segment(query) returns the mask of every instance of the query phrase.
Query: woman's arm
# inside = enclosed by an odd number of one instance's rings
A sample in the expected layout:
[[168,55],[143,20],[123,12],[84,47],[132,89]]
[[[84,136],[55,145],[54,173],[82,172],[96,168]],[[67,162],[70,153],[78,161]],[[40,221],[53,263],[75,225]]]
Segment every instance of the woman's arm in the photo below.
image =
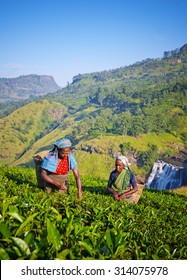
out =
[[113,171],[112,171],[109,178],[107,187],[107,191],[113,196],[115,200],[119,200],[119,196],[118,193],[111,188],[112,186],[112,184],[116,177],[116,173]]
[[77,168],[75,168],[74,170],[73,168],[73,173],[75,178],[78,191],[78,198],[81,199],[82,199],[83,195],[82,194],[82,185],[79,173]]
[[67,187],[65,185],[54,180],[49,176],[48,175],[47,171],[43,169],[42,168],[41,175],[42,179],[48,183],[53,185],[57,187],[59,189],[63,190],[67,190]]

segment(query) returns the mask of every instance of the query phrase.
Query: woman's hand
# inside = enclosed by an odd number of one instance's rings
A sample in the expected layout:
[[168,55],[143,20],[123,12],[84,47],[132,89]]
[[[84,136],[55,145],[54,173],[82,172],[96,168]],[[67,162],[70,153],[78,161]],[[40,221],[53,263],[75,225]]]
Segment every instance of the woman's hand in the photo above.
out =
[[135,187],[129,190],[124,193],[123,192],[120,196],[119,194],[119,200],[122,200],[126,197],[130,196],[137,191],[138,191],[138,187],[136,185]]
[[60,184],[57,186],[59,189],[60,190],[67,191],[67,187],[63,184],[58,183]]
[[78,191],[78,199],[81,200],[82,200],[83,197],[82,192],[81,190],[79,193]]
[[119,196],[120,197],[115,191],[113,194],[113,196],[115,200],[119,200]]
[[123,200],[125,196],[126,195],[123,194],[119,195],[119,201]]

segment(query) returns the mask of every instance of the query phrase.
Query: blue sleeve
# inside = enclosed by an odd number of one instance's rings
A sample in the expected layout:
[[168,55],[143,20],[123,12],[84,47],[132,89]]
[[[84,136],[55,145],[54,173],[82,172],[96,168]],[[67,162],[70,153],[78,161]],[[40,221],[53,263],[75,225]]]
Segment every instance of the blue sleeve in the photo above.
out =
[[135,177],[132,171],[130,171],[130,184],[131,184],[133,188],[137,186],[137,184],[135,178]]
[[113,182],[116,177],[116,175],[114,171],[113,170],[110,174],[110,176],[108,182],[107,188],[111,188]]
[[77,163],[73,153],[71,152],[69,156],[69,169],[72,170],[76,168],[77,167]]

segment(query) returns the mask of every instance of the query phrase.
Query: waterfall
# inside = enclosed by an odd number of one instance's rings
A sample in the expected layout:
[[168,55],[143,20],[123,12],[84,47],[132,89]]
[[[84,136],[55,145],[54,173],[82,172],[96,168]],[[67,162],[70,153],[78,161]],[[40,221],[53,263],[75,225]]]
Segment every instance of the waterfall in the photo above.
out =
[[181,186],[185,183],[186,179],[185,177],[186,172],[185,167],[181,166],[176,166],[170,163],[167,163],[161,160],[157,160],[154,164],[148,178],[145,183],[145,187],[149,189],[164,190],[168,190],[177,188]]

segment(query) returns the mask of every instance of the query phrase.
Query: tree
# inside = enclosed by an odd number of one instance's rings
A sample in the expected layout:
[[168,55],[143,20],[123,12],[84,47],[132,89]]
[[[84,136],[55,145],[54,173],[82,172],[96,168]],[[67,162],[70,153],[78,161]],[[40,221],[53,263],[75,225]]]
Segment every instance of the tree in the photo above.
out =
[[146,151],[144,151],[140,152],[138,160],[138,165],[147,168],[145,169],[150,169],[151,165],[153,165],[154,162],[158,156],[157,154],[158,148],[156,145],[149,143],[148,146],[150,148]]
[[103,101],[107,94],[106,90],[103,88],[99,87],[97,92],[96,95],[99,103],[101,107],[102,109],[103,107]]
[[165,51],[163,57],[165,59],[169,58],[170,56],[171,58],[171,52],[169,51]]

